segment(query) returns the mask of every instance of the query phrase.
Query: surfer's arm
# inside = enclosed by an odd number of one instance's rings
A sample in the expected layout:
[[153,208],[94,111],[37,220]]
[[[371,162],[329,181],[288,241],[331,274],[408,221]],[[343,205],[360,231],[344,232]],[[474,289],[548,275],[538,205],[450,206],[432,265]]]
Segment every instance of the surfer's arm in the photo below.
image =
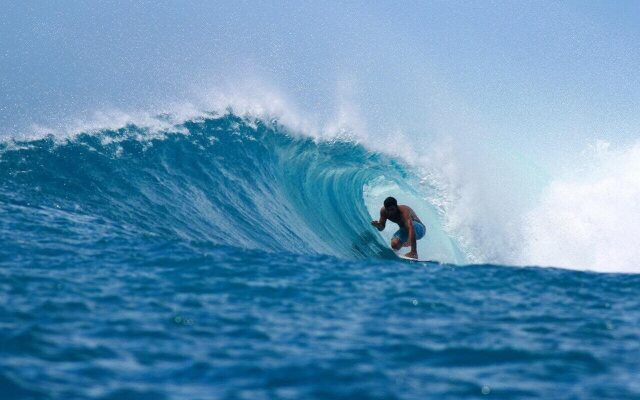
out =
[[380,220],[378,221],[372,221],[371,224],[377,228],[380,231],[384,230],[386,225],[386,214],[384,210],[384,208],[382,208],[380,212]]

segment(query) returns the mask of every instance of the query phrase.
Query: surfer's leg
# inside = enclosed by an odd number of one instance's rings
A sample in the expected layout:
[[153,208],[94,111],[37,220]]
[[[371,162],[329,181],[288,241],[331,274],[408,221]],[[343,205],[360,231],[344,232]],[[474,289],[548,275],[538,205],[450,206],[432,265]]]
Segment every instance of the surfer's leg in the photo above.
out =
[[[414,220],[413,224],[414,228],[414,232],[416,236],[416,240],[419,240],[423,238],[425,234],[426,230],[423,224],[420,223]],[[402,245],[402,247],[410,247],[411,245],[410,241],[408,239],[408,233],[407,236]]]
[[399,250],[403,247],[404,243],[408,241],[408,233],[405,229],[401,229],[397,231],[396,231],[393,236],[391,240],[391,246],[395,251]]
[[426,230],[425,226],[421,223],[416,221],[413,222],[416,238],[416,240],[420,240],[421,239],[425,236]]

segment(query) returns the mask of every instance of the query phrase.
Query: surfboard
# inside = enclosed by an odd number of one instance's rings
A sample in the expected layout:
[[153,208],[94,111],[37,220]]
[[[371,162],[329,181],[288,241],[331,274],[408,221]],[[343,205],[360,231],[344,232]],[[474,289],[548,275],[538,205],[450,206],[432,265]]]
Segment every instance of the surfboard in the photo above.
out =
[[440,264],[440,262],[433,260],[424,260],[416,259],[408,257],[398,254],[396,254],[397,257],[403,260],[410,261],[410,262],[423,263],[436,264]]

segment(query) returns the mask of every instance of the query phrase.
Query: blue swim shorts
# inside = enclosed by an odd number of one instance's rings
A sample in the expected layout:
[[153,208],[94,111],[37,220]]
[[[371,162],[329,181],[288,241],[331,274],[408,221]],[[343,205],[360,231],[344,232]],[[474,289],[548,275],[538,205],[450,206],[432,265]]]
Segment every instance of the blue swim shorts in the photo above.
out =
[[[423,224],[419,222],[414,220],[413,223],[414,231],[415,229],[416,241],[424,237],[426,230]],[[398,237],[403,244],[407,242],[409,237],[409,233],[406,228],[402,228],[394,233],[393,238]]]

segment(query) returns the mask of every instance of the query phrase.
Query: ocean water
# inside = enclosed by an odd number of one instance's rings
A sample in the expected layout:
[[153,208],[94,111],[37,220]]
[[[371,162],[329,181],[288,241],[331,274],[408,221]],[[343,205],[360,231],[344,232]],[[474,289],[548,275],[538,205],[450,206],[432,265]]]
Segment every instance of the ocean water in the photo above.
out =
[[[438,190],[400,159],[374,151],[348,138],[320,140],[295,134],[273,120],[212,113],[159,130],[131,123],[116,129],[92,130],[66,137],[50,136],[20,140],[4,140],[0,146],[0,395],[2,399],[503,399],[640,399],[640,275],[588,272],[547,267],[469,264],[472,255],[460,239],[449,233],[443,209],[437,202]],[[381,235],[369,225],[384,197],[390,194],[413,206],[427,226],[427,236],[419,245],[420,256],[440,262],[420,263],[400,261],[388,248],[389,228]]]

